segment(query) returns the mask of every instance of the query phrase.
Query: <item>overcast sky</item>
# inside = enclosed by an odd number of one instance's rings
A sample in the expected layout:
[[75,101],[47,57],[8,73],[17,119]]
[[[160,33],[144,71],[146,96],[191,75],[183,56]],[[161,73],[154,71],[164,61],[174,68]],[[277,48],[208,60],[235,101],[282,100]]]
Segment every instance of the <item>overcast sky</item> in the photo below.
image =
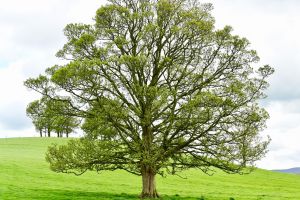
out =
[[[260,65],[269,64],[275,68],[276,72],[269,81],[271,85],[267,92],[269,96],[263,103],[271,116],[267,123],[268,127],[261,135],[271,135],[272,141],[269,147],[269,152],[264,159],[257,163],[258,167],[269,169],[281,168],[300,167],[300,77],[300,26],[299,22],[300,16],[300,1],[294,0],[262,0],[208,0],[204,2],[211,2],[214,6],[213,14],[216,19],[216,27],[220,28],[226,25],[231,25],[234,29],[234,33],[249,39],[253,49],[257,50],[261,60]],[[97,0],[28,0],[24,1],[18,0],[0,0],[0,113],[0,137],[23,137],[38,136],[25,113],[26,105],[37,97],[35,93],[27,90],[23,85],[23,81],[30,77],[34,77],[59,61],[54,55],[66,42],[62,31],[66,24],[73,22],[91,23],[97,8],[105,1]]]

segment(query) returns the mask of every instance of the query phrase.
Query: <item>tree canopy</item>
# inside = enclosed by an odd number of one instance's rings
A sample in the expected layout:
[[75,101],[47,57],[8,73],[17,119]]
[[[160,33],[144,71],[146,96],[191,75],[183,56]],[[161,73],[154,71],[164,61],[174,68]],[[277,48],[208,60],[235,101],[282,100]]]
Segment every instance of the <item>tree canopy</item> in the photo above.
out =
[[155,185],[155,175],[175,174],[188,168],[197,168],[207,173],[215,167],[230,173],[242,173],[247,166],[251,166],[265,154],[269,139],[263,140],[258,133],[264,129],[268,113],[258,104],[259,100],[265,97],[264,91],[268,85],[266,79],[274,72],[270,66],[255,67],[259,59],[255,50],[251,50],[249,40],[232,34],[232,28],[227,26],[219,30],[214,27],[214,19],[211,14],[212,4],[199,4],[197,0],[109,0],[107,5],[100,7],[97,11],[94,24],[70,24],[63,30],[68,41],[56,55],[69,62],[63,65],[56,65],[47,69],[45,74],[35,78],[31,78],[24,82],[26,86],[40,93],[54,102],[62,102],[68,105],[63,114],[70,116],[75,116],[83,119],[84,138],[72,140],[66,145],[49,147],[47,158],[52,170],[57,172],[81,174],[88,170],[114,170],[121,169],[137,175],[141,175],[143,187],[141,197],[157,198],[158,194]]
[[31,118],[36,129],[40,134],[41,138],[44,132],[46,136],[51,137],[51,132],[53,131],[57,133],[57,137],[63,137],[63,133],[68,137],[70,133],[74,131],[80,125],[80,121],[75,117],[66,115],[65,111],[68,105],[64,102],[60,102],[52,101],[44,97],[39,100],[35,100],[28,105],[26,111],[27,115]]
[[44,132],[46,138],[46,136],[50,137],[51,135],[51,131],[53,130],[52,123],[52,119],[49,112],[47,112],[46,106],[45,99],[40,99],[42,100],[36,100],[30,103],[27,107],[26,112],[27,116],[31,118],[34,125],[37,131],[39,132],[41,138],[43,135]]

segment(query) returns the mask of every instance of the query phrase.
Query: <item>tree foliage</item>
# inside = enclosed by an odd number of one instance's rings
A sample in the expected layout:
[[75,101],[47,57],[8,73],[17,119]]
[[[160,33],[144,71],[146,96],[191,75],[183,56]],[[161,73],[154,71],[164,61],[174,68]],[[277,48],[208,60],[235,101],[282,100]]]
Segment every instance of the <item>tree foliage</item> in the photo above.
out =
[[30,103],[27,107],[26,111],[27,115],[31,118],[36,130],[40,133],[40,137],[42,137],[44,131],[46,137],[46,135],[50,138],[52,130],[57,133],[57,137],[63,137],[63,133],[68,137],[70,133],[74,132],[75,129],[80,125],[80,121],[76,117],[72,116],[65,115],[66,106],[68,106],[63,102],[59,102],[51,101],[44,97],[39,100],[34,101]]
[[51,137],[51,132],[53,129],[52,123],[52,119],[49,114],[51,113],[45,111],[47,106],[46,107],[45,99],[40,99],[42,100],[36,100],[32,102],[28,105],[26,110],[27,116],[31,118],[34,125],[36,129],[40,134],[40,136],[41,138],[44,132],[45,136]]
[[198,168],[207,173],[215,166],[229,173],[241,173],[246,166],[251,166],[266,153],[266,148],[269,140],[262,140],[258,134],[265,126],[265,122],[268,117],[267,112],[259,106],[258,101],[265,97],[264,91],[268,85],[266,78],[273,73],[273,69],[267,65],[257,68],[253,65],[260,60],[255,51],[250,48],[248,40],[232,34],[232,28],[227,26],[219,30],[214,29],[214,19],[211,15],[212,4],[200,4],[195,0],[109,0],[110,3],[98,9],[94,24],[70,24],[66,26],[64,33],[68,41],[57,54],[58,57],[70,61],[64,65],[56,65],[47,69],[45,75],[29,79],[25,82],[26,86],[40,93],[55,102],[63,102],[68,105],[68,109],[64,111],[65,115],[80,117],[84,120],[83,129],[86,135],[82,139],[70,141],[68,145],[50,147],[47,156],[52,170],[59,172],[81,174],[88,170],[111,170],[122,169],[137,175],[142,175],[143,185],[142,197],[158,197],[155,185],[155,175],[175,174],[188,168]]

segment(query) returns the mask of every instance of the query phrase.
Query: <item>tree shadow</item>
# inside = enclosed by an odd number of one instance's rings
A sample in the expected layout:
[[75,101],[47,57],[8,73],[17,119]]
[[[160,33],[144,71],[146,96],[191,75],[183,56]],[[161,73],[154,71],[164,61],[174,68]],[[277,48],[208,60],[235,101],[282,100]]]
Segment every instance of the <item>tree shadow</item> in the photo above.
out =
[[[57,200],[88,200],[86,199],[93,200],[139,200],[139,198],[137,194],[128,194],[124,193],[116,194],[118,193],[100,192],[76,191],[71,190],[67,190],[47,189],[49,190],[43,189],[38,189],[31,192],[30,191],[30,196],[23,196],[22,198],[23,200],[27,199],[44,200],[50,200],[48,199]],[[161,199],[164,200],[199,200],[203,198],[187,197],[182,197],[178,195],[162,195]]]

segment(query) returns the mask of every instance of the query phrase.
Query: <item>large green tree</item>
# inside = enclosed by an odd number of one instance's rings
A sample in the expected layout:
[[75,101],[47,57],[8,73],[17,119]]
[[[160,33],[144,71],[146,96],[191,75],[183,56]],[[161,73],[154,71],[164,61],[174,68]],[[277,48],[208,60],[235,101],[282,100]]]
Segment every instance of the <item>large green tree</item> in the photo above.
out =
[[242,173],[246,166],[251,166],[266,153],[266,148],[269,141],[260,138],[259,133],[265,126],[265,122],[268,117],[267,112],[259,106],[258,100],[265,97],[264,91],[268,85],[266,78],[273,73],[273,69],[267,65],[255,68],[254,64],[260,61],[255,51],[249,48],[248,40],[232,34],[229,26],[219,30],[214,29],[214,19],[211,15],[212,4],[201,4],[194,0],[109,0],[108,4],[97,10],[94,24],[68,24],[64,31],[68,41],[57,54],[58,57],[67,60],[67,64],[54,66],[46,70],[46,74],[26,80],[25,85],[55,102],[63,102],[69,105],[65,115],[81,117],[84,121],[83,128],[86,136],[77,140],[72,140],[66,145],[49,147],[47,158],[52,170],[57,172],[81,174],[88,170],[115,170],[120,169],[142,176],[142,197],[158,198],[155,182],[155,175],[175,174],[185,169],[196,168],[208,173],[213,166],[230,173]]

